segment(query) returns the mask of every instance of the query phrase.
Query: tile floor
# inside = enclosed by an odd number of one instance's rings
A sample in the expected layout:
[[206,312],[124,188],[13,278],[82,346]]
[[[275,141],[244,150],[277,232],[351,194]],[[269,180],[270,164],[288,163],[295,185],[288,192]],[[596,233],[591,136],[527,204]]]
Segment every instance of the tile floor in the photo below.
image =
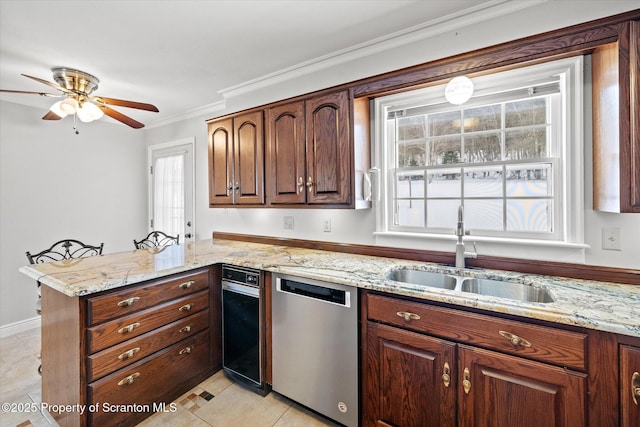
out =
[[[156,413],[138,425],[146,427],[165,426],[214,427],[272,427],[316,427],[337,425],[313,413],[273,391],[264,397],[235,384],[218,372],[175,401],[176,412]],[[36,369],[40,364],[38,357],[40,350],[40,329],[35,329],[0,339],[0,402],[21,405],[41,402],[40,379]],[[16,412],[6,411],[4,407],[0,412],[0,427],[54,426],[58,424],[38,411],[30,412]]]

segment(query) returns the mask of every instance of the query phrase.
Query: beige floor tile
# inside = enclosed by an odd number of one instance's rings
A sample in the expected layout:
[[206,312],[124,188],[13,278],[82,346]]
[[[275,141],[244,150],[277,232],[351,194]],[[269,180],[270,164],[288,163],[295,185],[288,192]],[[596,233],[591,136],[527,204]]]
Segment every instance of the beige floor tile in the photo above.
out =
[[242,426],[263,427],[271,427],[276,423],[289,407],[288,403],[276,398],[274,392],[264,397],[234,384],[225,389],[224,392],[215,397],[195,412],[199,417],[216,427],[237,427]]
[[273,427],[323,427],[328,426],[336,427],[340,426],[294,403],[277,422]]

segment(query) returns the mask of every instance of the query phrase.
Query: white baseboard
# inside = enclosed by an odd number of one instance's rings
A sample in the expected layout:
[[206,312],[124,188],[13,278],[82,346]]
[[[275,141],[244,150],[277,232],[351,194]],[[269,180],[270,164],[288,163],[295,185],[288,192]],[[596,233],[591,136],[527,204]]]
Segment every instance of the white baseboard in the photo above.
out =
[[0,326],[0,338],[4,338],[23,332],[39,328],[41,325],[41,320],[40,316],[35,316],[35,317],[5,325]]

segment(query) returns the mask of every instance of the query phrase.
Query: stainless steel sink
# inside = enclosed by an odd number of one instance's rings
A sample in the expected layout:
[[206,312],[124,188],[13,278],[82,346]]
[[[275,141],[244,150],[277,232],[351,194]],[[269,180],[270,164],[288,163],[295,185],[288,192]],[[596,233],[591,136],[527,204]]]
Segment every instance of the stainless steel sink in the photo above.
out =
[[550,303],[555,301],[548,291],[543,288],[518,283],[487,279],[465,278],[460,289],[461,291],[484,295],[516,300],[524,302]]
[[453,290],[457,284],[457,276],[450,275],[442,273],[438,273],[418,270],[406,269],[391,270],[387,275],[386,278],[390,280],[424,286]]
[[555,302],[550,293],[545,289],[540,287],[513,282],[504,281],[489,279],[469,278],[451,274],[409,269],[396,269],[390,271],[385,277],[386,279],[421,286],[460,291],[464,292],[515,300],[523,302],[548,303]]

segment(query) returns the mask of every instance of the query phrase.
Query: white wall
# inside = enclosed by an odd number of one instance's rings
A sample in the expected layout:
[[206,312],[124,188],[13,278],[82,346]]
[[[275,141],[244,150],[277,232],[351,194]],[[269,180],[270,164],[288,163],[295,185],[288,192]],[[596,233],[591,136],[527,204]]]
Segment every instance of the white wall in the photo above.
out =
[[72,129],[73,121],[67,118],[59,122],[41,121],[44,112],[37,109],[7,102],[0,103],[0,327],[35,317],[36,283],[17,271],[19,267],[28,264],[25,251],[39,251],[64,238],[75,238],[93,245],[104,241],[104,253],[133,249],[132,238],[146,234],[146,149],[141,132],[117,123],[109,123],[105,120],[88,124],[80,124],[80,135],[75,135]]

